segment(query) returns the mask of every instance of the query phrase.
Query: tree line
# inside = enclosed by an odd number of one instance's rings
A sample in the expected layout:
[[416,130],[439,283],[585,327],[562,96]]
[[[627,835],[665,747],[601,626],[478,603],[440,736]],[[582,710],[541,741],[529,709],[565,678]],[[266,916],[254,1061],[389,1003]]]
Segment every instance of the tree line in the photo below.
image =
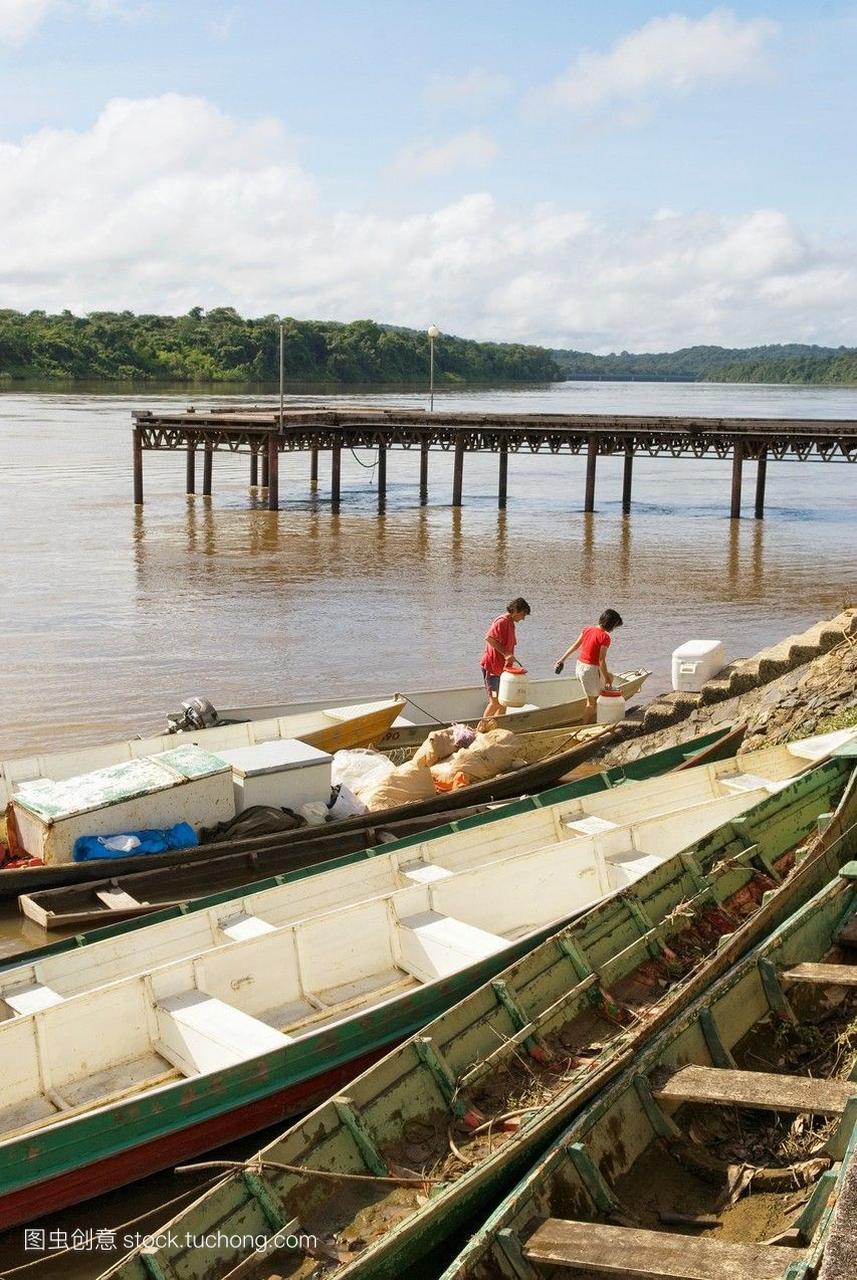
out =
[[[197,307],[181,316],[96,311],[86,316],[0,310],[0,380],[104,380],[130,382],[276,382],[279,375],[279,321],[277,317],[243,318],[230,306],[207,310]],[[625,351],[601,356],[578,351],[512,343],[486,343],[444,335],[436,342],[436,382],[438,386],[551,382],[566,379],[637,380],[857,384],[857,349],[792,343],[740,349],[701,345],[670,352],[637,354]],[[348,385],[426,385],[430,343],[425,332],[360,320],[348,323],[284,320],[284,366],[288,382]]]
[[[7,379],[49,379],[193,382],[273,382],[279,378],[279,318],[272,316],[246,320],[230,307],[207,310],[195,308],[183,316],[139,315],[129,312],[96,312],[83,316],[0,310],[0,377]],[[288,319],[284,323],[284,367],[288,381],[348,384],[427,383],[430,341],[424,332],[383,326],[365,319],[346,324]],[[542,348],[520,344],[481,343],[444,335],[436,343],[436,383],[440,386],[474,383],[548,382],[563,376],[550,354]]]

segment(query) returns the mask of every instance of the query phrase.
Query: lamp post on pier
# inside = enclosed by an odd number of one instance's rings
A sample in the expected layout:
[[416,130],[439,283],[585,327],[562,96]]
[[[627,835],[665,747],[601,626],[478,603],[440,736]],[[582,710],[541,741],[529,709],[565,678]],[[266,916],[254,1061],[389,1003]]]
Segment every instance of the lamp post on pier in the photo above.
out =
[[440,331],[436,325],[432,324],[427,331],[430,344],[430,412],[433,412],[434,388],[434,345],[435,341],[440,335]]

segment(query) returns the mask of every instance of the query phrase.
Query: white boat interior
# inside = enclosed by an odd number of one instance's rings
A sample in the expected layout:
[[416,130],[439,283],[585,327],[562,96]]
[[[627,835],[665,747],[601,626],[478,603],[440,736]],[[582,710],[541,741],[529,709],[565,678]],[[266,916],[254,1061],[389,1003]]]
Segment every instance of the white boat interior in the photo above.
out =
[[[363,899],[296,920],[286,901],[266,894],[250,915],[241,903],[231,904],[231,913],[201,913],[187,920],[195,935],[179,941],[167,930],[156,927],[157,942],[134,935],[136,972],[128,976],[128,939],[119,938],[30,966],[30,977],[11,985],[4,974],[0,1051],[6,1067],[0,1122],[0,1142],[85,1111],[222,1069],[275,1050],[377,1005],[407,998],[416,988],[448,978],[509,947],[512,942],[568,917],[627,884],[745,809],[759,792],[734,790],[731,794],[641,822],[564,840],[456,872],[440,863],[398,857],[397,874],[406,885],[371,897],[372,885],[365,883]],[[374,870],[371,862],[357,869],[368,880]],[[324,874],[306,882],[320,889]]]
[[[363,901],[388,897],[416,886],[429,888],[479,870],[487,903],[492,901],[509,861],[513,876],[524,875],[514,893],[522,910],[529,911],[529,881],[520,857],[557,848],[556,888],[565,881],[584,881],[588,902],[627,883],[727,820],[749,809],[824,752],[816,739],[712,764],[619,787],[507,817],[501,815],[487,822],[262,890],[236,895],[229,900],[73,950],[0,971],[0,1018],[11,1019],[150,970],[325,915],[340,913]],[[564,903],[544,919],[538,912],[521,930],[568,915]],[[579,870],[585,858],[608,859],[598,873]],[[839,739],[828,738],[823,741],[831,750]],[[569,911],[580,905],[575,897]]]
[[79,748],[70,751],[14,758],[0,762],[0,807],[4,807],[23,784],[42,779],[49,779],[55,782],[91,773],[119,763],[169,752],[186,743],[193,743],[216,755],[218,751],[252,746],[280,740],[299,739],[304,735],[366,716],[393,706],[398,699],[388,698],[371,703],[355,703],[340,707],[326,707],[320,703],[293,713],[260,718],[253,721],[182,733],[180,737],[168,734]]

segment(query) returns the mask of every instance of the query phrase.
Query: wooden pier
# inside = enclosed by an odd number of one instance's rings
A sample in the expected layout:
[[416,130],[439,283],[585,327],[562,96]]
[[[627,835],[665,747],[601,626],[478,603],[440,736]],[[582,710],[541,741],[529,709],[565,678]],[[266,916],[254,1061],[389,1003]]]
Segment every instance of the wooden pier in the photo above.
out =
[[507,506],[509,452],[554,455],[583,453],[586,457],[584,510],[594,511],[598,457],[623,457],[622,510],[631,511],[634,460],[636,456],[732,460],[730,517],[740,518],[744,463],[755,463],[755,518],[764,518],[767,460],[857,462],[857,420],[726,419],[638,416],[453,413],[370,405],[292,406],[284,409],[260,407],[133,413],[133,502],[143,504],[143,451],[185,451],[187,493],[196,491],[196,454],[203,449],[203,495],[212,493],[214,455],[218,450],[249,454],[249,485],[265,488],[269,510],[278,510],[280,454],[310,451],[310,488],[317,489],[319,453],[330,453],[331,503],[334,512],[340,509],[342,449],[376,451],[379,510],[386,502],[387,450],[420,450],[419,505],[428,503],[429,457],[431,450],[453,453],[452,504],[462,506],[465,455],[476,452],[499,454],[498,506]]

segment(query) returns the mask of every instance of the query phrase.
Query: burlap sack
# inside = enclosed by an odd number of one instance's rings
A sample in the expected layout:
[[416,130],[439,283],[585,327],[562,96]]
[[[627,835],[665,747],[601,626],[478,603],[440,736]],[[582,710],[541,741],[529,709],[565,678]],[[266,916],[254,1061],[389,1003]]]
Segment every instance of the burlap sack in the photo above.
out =
[[412,762],[429,767],[436,765],[450,756],[455,750],[453,732],[451,728],[442,728],[432,732],[421,745],[413,757]]
[[371,812],[375,812],[425,798],[433,797],[435,793],[434,781],[428,767],[411,761],[395,769],[380,782],[373,787],[359,791],[359,797]]

